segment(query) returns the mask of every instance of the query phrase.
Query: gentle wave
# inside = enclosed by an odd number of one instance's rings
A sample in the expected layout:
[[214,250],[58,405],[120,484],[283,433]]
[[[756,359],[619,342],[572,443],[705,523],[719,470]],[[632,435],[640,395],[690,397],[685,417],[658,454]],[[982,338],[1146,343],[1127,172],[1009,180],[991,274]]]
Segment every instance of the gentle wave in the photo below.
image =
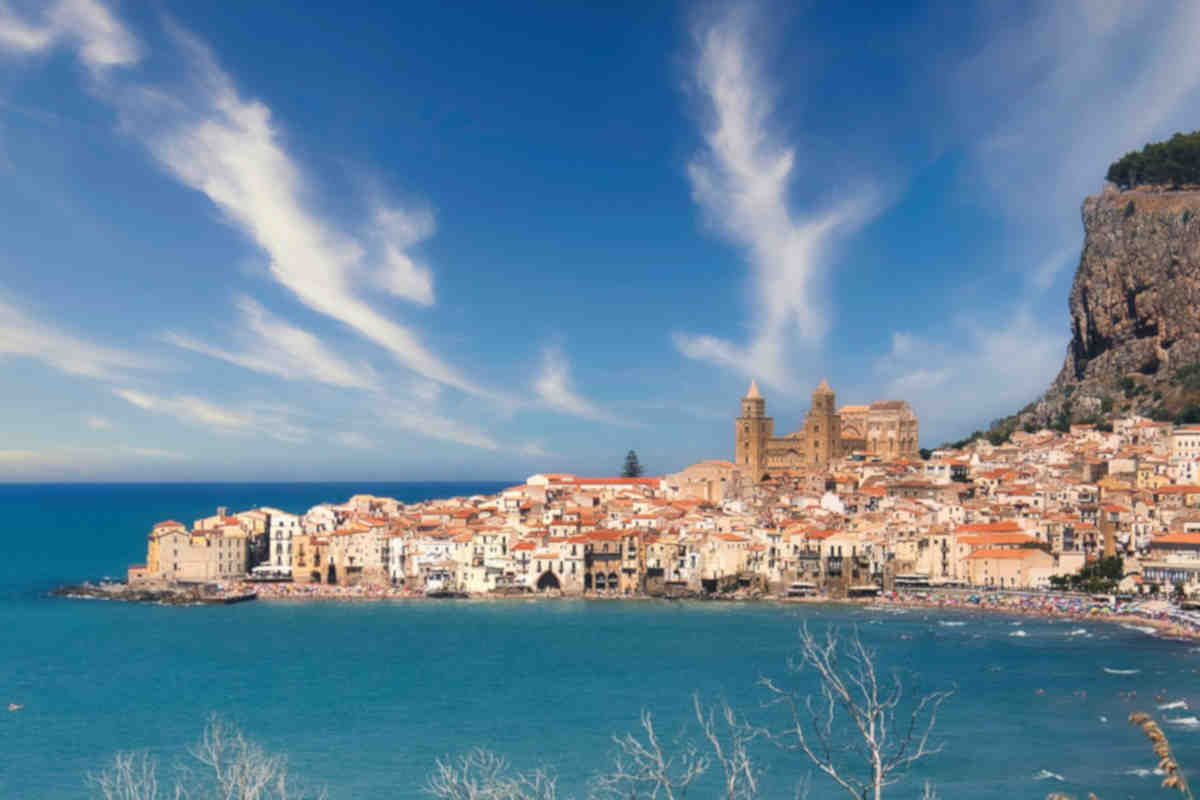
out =
[[1018,629],[1007,634],[1011,637],[1025,637],[1029,635],[1022,629]]
[[1189,710],[1188,703],[1184,700],[1177,700],[1156,706],[1160,710],[1175,710],[1179,709],[1184,710]]
[[1137,669],[1117,669],[1109,667],[1103,667],[1103,671],[1110,674],[1119,675],[1132,675],[1140,673],[1141,670]]
[[1148,777],[1152,775],[1162,775],[1166,773],[1160,769],[1136,768],[1132,768],[1125,771],[1124,774],[1137,776],[1138,777]]
[[1136,631],[1150,635],[1157,633],[1157,629],[1149,626],[1140,626],[1121,623],[1120,627],[1130,630]]
[[1072,637],[1077,636],[1087,636],[1089,632],[1082,628],[1077,628],[1065,634]]
[[1193,728],[1200,727],[1200,719],[1194,716],[1189,716],[1187,717],[1175,717],[1177,718],[1164,717],[1164,721],[1165,723],[1182,727]]
[[939,625],[947,627],[959,627],[964,626],[967,624],[962,621],[954,621],[940,620],[938,623]]
[[1033,776],[1033,780],[1040,780],[1053,779],[1061,782],[1065,780],[1062,775],[1043,769]]

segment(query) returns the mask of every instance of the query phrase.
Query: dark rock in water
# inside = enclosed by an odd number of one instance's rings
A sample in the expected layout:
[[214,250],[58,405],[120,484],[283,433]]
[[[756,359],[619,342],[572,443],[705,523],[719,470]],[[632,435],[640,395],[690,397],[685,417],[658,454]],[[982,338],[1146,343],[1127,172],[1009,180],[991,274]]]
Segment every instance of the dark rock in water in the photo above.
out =
[[256,594],[228,595],[193,587],[167,587],[155,589],[108,583],[98,584],[85,583],[78,585],[69,585],[56,588],[50,594],[54,596],[73,598],[88,598],[112,600],[116,601],[176,605],[213,604],[230,604],[255,599]]

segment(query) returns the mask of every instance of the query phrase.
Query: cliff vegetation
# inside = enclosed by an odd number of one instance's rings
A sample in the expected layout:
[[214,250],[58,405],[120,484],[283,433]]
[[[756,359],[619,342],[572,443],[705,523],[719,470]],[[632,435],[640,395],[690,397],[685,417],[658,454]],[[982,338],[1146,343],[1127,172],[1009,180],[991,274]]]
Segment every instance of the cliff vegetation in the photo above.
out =
[[1109,167],[1106,178],[1122,190],[1144,185],[1177,187],[1200,184],[1200,130],[1188,134],[1177,133],[1166,141],[1147,144],[1141,151],[1131,151]]

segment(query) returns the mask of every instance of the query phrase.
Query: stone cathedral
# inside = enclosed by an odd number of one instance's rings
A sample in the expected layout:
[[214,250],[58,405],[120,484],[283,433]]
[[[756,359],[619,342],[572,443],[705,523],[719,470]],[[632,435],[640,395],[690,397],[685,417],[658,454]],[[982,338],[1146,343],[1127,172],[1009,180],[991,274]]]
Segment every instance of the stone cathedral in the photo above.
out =
[[903,401],[881,401],[866,405],[836,407],[834,391],[824,379],[812,393],[812,404],[801,428],[783,437],[774,437],[774,420],[766,415],[766,402],[753,379],[747,394],[741,401],[741,416],[736,419],[734,462],[744,475],[756,482],[780,470],[814,469],[823,470],[838,459],[858,453],[887,460],[902,458],[918,458],[918,421],[908,403]]

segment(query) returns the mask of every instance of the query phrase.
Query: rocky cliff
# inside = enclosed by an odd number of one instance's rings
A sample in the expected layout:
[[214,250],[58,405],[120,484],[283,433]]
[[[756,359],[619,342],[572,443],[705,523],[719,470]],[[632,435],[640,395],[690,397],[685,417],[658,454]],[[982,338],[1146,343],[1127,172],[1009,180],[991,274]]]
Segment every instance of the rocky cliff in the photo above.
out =
[[1200,399],[1200,191],[1115,190],[1110,187],[1102,196],[1086,198],[1082,210],[1086,239],[1069,300],[1072,334],[1063,368],[1044,397],[1021,413],[1021,421],[1042,424],[1069,419],[1077,421],[1112,412],[1138,411],[1166,418]]

